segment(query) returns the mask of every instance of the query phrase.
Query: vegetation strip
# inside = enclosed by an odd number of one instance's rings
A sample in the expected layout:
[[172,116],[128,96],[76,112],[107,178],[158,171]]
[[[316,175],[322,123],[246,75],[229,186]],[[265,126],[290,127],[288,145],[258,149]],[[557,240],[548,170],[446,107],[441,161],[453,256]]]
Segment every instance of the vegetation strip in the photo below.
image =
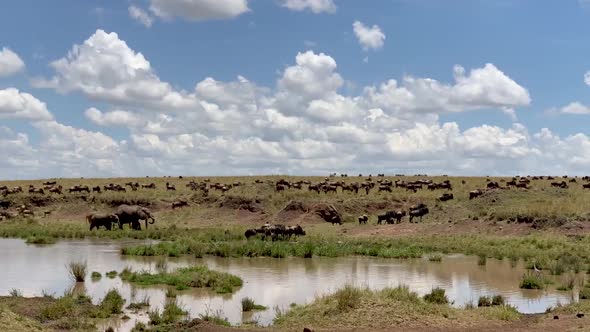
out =
[[145,271],[137,272],[133,272],[126,269],[120,275],[121,279],[133,283],[145,286],[159,284],[173,286],[178,290],[185,290],[191,288],[210,288],[218,293],[232,293],[238,288],[242,286],[243,282],[239,277],[226,273],[212,270],[205,266],[194,266],[179,269],[172,272],[168,272],[152,274]]

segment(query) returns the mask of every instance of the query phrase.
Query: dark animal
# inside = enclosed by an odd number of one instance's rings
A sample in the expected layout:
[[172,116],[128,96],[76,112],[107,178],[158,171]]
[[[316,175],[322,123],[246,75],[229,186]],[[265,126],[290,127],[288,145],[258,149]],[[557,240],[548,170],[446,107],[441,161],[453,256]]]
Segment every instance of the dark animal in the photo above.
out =
[[[144,219],[146,229],[148,228],[148,224],[155,224],[155,219],[147,208],[136,205],[129,205],[123,204],[118,207],[115,214],[119,217],[119,228],[122,229],[124,224],[130,224],[131,228],[137,230],[141,230],[141,225],[140,221]],[[151,222],[148,221],[151,220]]]
[[119,223],[119,217],[114,214],[93,213],[86,216],[86,219],[90,227],[90,230],[97,229],[102,226],[106,228],[107,230],[111,230],[113,223]]
[[439,200],[444,202],[445,201],[453,200],[454,198],[453,194],[452,193],[448,194],[450,193],[446,193],[442,194],[439,198]]
[[412,222],[413,218],[418,217],[420,218],[420,222],[422,221],[422,217],[430,212],[428,208],[425,204],[421,203],[421,204],[411,206],[409,212],[410,223]]
[[175,186],[170,184],[167,181],[166,186],[166,190],[169,191],[176,191],[176,190]]
[[101,193],[101,189],[100,186],[96,186],[92,188],[92,192],[94,192]]
[[475,189],[477,190],[470,191],[469,194],[469,198],[470,200],[478,197],[482,195],[483,195],[484,191],[479,189]]
[[564,181],[560,181],[562,182],[552,182],[551,185],[552,187],[556,187],[560,188],[567,189],[568,187],[567,183]]
[[382,215],[378,215],[378,218],[377,223],[380,224],[384,222],[388,224],[390,224],[395,223],[394,219],[398,222],[396,223],[401,223],[401,219],[407,214],[405,213],[407,212],[398,210],[399,211],[389,211]]
[[367,215],[363,215],[358,217],[359,224],[367,224],[369,217]]
[[179,201],[174,201],[172,204],[172,208],[174,209],[186,206],[188,206],[188,202],[184,200],[177,200]]

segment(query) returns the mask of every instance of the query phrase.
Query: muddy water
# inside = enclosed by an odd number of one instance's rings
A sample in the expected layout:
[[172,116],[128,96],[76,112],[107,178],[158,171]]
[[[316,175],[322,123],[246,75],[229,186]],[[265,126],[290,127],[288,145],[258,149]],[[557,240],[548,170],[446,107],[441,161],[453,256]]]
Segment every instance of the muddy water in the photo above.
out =
[[[488,259],[486,266],[477,266],[477,257],[455,255],[444,257],[440,264],[423,259],[403,260],[356,257],[303,259],[299,258],[274,259],[270,258],[216,258],[212,257],[200,259],[186,258],[168,259],[168,269],[195,264],[205,264],[213,269],[239,275],[244,281],[244,286],[234,294],[218,295],[202,289],[180,292],[176,300],[195,317],[205,313],[219,313],[233,324],[254,320],[263,325],[271,324],[275,314],[275,307],[286,311],[291,303],[303,304],[312,301],[315,296],[331,292],[347,282],[376,289],[403,284],[422,295],[437,287],[445,288],[449,298],[457,307],[476,300],[482,295],[503,295],[509,303],[524,313],[538,313],[559,303],[566,304],[574,300],[572,292],[522,290],[518,287],[521,276],[525,271],[521,263],[513,268],[508,261]],[[25,296],[40,296],[43,291],[60,295],[75,286],[77,291],[85,291],[97,304],[110,288],[117,288],[128,302],[149,296],[151,309],[162,308],[165,301],[165,287],[139,288],[123,282],[119,278],[109,279],[103,273],[113,270],[120,271],[125,267],[155,271],[156,258],[120,256],[120,248],[126,245],[144,243],[136,241],[120,242],[90,241],[64,241],[48,246],[27,245],[22,240],[0,239],[0,295],[7,295],[11,289],[21,290]],[[90,280],[76,285],[69,279],[66,266],[69,262],[83,260],[88,263],[88,270],[101,272],[103,276],[98,282]],[[247,296],[270,309],[252,314],[241,314],[241,299]],[[104,324],[117,327],[119,331],[129,331],[136,320],[147,321],[146,313],[139,313],[127,321],[109,321]]]

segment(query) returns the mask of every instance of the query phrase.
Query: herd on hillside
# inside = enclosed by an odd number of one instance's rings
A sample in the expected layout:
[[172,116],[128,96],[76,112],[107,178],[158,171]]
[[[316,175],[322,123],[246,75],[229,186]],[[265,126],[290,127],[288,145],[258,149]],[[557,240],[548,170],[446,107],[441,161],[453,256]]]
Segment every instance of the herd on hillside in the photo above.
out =
[[[453,186],[449,179],[438,183],[426,178],[426,175],[416,175],[423,179],[408,181],[397,179],[393,181],[385,178],[383,174],[378,174],[375,180],[371,175],[365,178],[359,173],[360,181],[350,182],[336,179],[337,174],[331,174],[328,178],[314,184],[308,180],[290,181],[283,179],[276,181],[255,179],[254,184],[273,185],[276,194],[291,190],[306,190],[320,194],[346,192],[369,195],[372,190],[378,193],[391,193],[396,188],[412,192],[420,190],[446,190],[436,198],[442,203],[454,199]],[[149,209],[140,206],[121,204],[113,213],[92,213],[86,216],[86,221],[91,229],[103,227],[109,230],[119,227],[121,230],[126,223],[134,230],[141,230],[141,222],[144,221],[146,228],[156,220]],[[148,183],[128,182],[123,185],[111,183],[103,186],[74,185],[66,190],[54,180],[43,182],[42,186],[36,187],[32,184],[27,188],[28,195],[53,195],[94,193],[98,194],[109,191],[120,192],[143,190],[156,190],[157,186],[154,182]],[[583,189],[590,189],[590,176],[578,178],[543,176],[516,176],[509,180],[492,181],[488,177],[486,187],[467,192],[470,200],[478,198],[489,191],[514,188],[526,190],[531,188],[532,181],[550,181],[552,187],[565,189],[581,180]],[[422,222],[422,217],[429,213],[429,208],[423,203],[413,205],[407,210],[394,210],[377,215],[377,224],[390,224],[401,223],[403,218],[408,216],[411,223],[417,218]],[[267,225],[247,230],[245,234],[247,238],[260,234],[274,238],[278,236],[300,236],[306,234],[300,226]],[[234,188],[245,185],[241,182],[227,183],[212,183],[208,178],[198,182],[192,180],[184,185],[192,191],[201,191],[206,197],[210,190],[218,191],[224,194]],[[7,212],[11,204],[10,200],[2,199],[0,203],[0,220],[22,215],[33,215],[32,210],[24,205],[16,207],[16,214]],[[0,186],[0,196],[5,197],[19,193],[27,194],[21,186],[14,187]],[[190,205],[187,200],[175,200],[170,205],[174,209]],[[360,215],[358,219],[359,224],[368,224],[369,215]],[[165,191],[176,191],[176,186],[167,181]],[[342,224],[341,218],[333,218],[332,223]],[[348,174],[340,174],[341,178],[348,178]]]

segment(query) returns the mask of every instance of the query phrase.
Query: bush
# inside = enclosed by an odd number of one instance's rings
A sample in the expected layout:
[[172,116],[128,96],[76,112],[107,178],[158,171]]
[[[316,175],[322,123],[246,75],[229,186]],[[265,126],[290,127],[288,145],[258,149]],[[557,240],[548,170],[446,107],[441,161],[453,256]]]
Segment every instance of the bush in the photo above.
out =
[[478,307],[488,307],[492,305],[492,299],[488,296],[480,296],[478,302]]
[[243,312],[247,312],[255,310],[264,310],[268,309],[264,306],[256,304],[253,299],[247,297],[243,298],[242,298],[241,302],[242,306],[242,310]]
[[340,311],[344,311],[356,308],[359,304],[360,299],[362,295],[362,291],[359,289],[351,285],[347,285],[337,291],[334,295],[337,301],[337,307]]
[[102,317],[107,317],[113,314],[118,314],[122,312],[123,304],[124,306],[125,301],[118,291],[112,288],[105,296],[99,306]]
[[436,304],[448,304],[448,298],[447,298],[445,290],[437,287],[432,290],[431,293],[425,295],[424,298],[425,301]]
[[505,305],[505,298],[501,295],[494,295],[492,299],[492,305],[495,306],[501,306]]
[[69,272],[71,277],[77,282],[84,282],[87,271],[87,265],[85,261],[83,262],[71,262],[68,267],[69,267]]
[[441,262],[442,260],[442,255],[439,253],[435,253],[428,256],[428,260],[431,262]]
[[21,291],[17,289],[14,288],[10,290],[9,295],[12,297],[21,297],[23,296],[22,291]]
[[540,273],[532,272],[534,273],[528,272],[523,275],[523,276],[520,283],[520,288],[527,289],[543,289],[546,283],[544,278]]

